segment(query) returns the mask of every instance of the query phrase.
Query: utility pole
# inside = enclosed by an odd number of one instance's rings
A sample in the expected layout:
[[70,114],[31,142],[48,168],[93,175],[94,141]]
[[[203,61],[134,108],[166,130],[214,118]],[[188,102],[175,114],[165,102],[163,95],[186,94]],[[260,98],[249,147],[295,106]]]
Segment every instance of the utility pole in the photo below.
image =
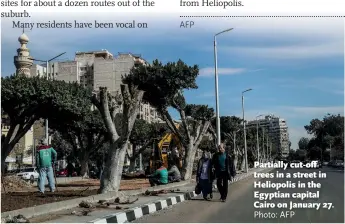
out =
[[245,157],[246,173],[248,173],[248,164],[247,149],[246,132],[246,125],[244,109],[244,93],[253,90],[251,89],[252,88],[248,89],[242,92],[242,109],[243,121],[244,143]]
[[[48,60],[43,60],[31,58],[31,60],[43,62],[46,64],[46,79],[49,80],[49,62],[50,62],[59,57],[65,54],[67,52],[64,52]],[[48,119],[45,119],[45,137],[48,144],[49,144],[49,128]]]
[[221,141],[220,130],[220,120],[219,107],[219,103],[218,78],[218,68],[217,49],[217,42],[216,37],[219,35],[230,31],[234,29],[232,28],[230,28],[222,31],[214,35],[214,55],[215,73],[215,86],[216,104],[216,125],[217,141],[217,145],[220,145]]
[[259,132],[260,120],[257,119],[262,116],[264,115],[259,115],[257,116],[256,117],[256,130],[257,128],[256,133],[257,149],[257,158],[260,163],[260,153],[259,138]]

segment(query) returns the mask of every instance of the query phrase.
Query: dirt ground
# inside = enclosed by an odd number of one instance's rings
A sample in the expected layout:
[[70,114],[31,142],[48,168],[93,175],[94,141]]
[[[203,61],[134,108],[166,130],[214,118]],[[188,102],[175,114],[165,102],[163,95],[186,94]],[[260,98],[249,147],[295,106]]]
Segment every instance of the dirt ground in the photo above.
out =
[[[2,212],[20,209],[22,208],[35,206],[59,201],[68,200],[80,197],[84,197],[97,194],[97,190],[99,187],[99,180],[90,179],[88,180],[76,181],[72,183],[64,184],[57,184],[57,191],[53,193],[49,192],[49,190],[47,187],[47,193],[43,195],[39,193],[36,186],[31,186],[29,185],[24,188],[15,187],[14,185],[12,189],[7,189],[5,194],[2,188],[1,201],[1,208]],[[133,179],[131,180],[122,180],[121,182],[120,191],[129,190],[134,190],[149,187],[149,183],[147,179]],[[16,190],[20,189],[21,191]]]

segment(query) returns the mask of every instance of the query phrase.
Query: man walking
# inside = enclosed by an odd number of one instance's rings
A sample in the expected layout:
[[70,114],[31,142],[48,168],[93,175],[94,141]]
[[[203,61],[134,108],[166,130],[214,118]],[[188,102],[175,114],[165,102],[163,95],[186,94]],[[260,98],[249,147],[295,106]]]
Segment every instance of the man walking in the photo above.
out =
[[225,202],[227,197],[228,191],[228,181],[233,179],[232,178],[236,176],[236,171],[233,162],[231,158],[225,150],[224,145],[222,142],[218,147],[218,151],[213,157],[213,162],[212,162],[214,167],[217,180],[217,187],[219,191],[221,196],[220,201]]
[[57,155],[56,151],[50,146],[48,144],[46,139],[42,139],[40,142],[41,144],[38,148],[37,152],[36,161],[37,167],[39,171],[38,187],[40,192],[44,194],[45,188],[45,181],[47,177],[48,179],[49,187],[51,192],[55,192],[55,186],[54,175],[53,164],[55,160],[56,162]]

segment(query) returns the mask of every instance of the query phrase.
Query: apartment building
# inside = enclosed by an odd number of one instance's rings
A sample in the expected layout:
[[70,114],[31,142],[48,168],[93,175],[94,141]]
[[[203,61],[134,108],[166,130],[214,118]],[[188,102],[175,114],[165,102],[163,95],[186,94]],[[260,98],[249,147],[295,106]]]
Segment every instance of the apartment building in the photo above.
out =
[[[56,62],[49,64],[48,76],[53,79],[69,82],[77,82],[81,84],[86,88],[88,88],[94,91],[98,91],[100,87],[107,87],[108,91],[114,94],[120,90],[120,86],[122,83],[122,76],[128,74],[133,67],[142,64],[149,65],[140,55],[129,53],[120,53],[115,57],[110,52],[105,49],[98,51],[76,52],[75,57],[73,61],[68,61]],[[138,118],[143,119],[149,122],[159,122],[160,120],[156,109],[146,102],[142,102],[138,116]],[[35,69],[33,67],[31,76],[41,74],[41,70],[40,65],[35,65]]]
[[250,128],[256,128],[258,124],[261,130],[262,127],[268,133],[270,141],[272,142],[272,147],[278,151],[283,157],[287,157],[289,154],[290,147],[289,143],[289,139],[288,128],[285,119],[277,117],[273,115],[268,115],[261,119],[255,120],[247,122],[247,127]]

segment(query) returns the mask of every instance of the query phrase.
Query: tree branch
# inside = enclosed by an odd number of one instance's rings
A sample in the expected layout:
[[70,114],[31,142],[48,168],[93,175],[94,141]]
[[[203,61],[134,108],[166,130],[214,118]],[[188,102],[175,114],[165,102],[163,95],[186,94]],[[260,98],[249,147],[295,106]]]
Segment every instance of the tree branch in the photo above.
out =
[[215,131],[212,125],[209,125],[209,126],[208,130],[216,141],[217,137],[217,136]]
[[37,119],[37,118],[35,115],[29,119],[25,125],[23,124],[20,125],[15,135],[15,136],[12,141],[10,141],[9,145],[14,146],[29,130]]
[[145,144],[138,150],[134,151],[133,149],[133,157],[135,157],[140,154],[144,151],[145,151],[146,148],[150,146],[153,142],[153,139],[150,140]]
[[193,141],[198,139],[200,134],[202,134],[200,132],[202,125],[202,121],[197,121],[193,122],[196,124],[195,130],[196,128],[195,135]]
[[191,136],[188,123],[187,119],[185,115],[185,113],[182,109],[178,108],[179,113],[181,118],[182,124],[185,130],[186,135],[188,143],[190,140],[191,142]]
[[121,91],[123,99],[123,120],[122,124],[123,132],[122,130],[123,135],[122,138],[127,139],[128,139],[130,135],[130,131],[131,131],[134,125],[136,118],[139,106],[144,94],[144,92],[135,88],[132,89],[132,94],[130,93],[128,85],[121,85]]
[[100,107],[98,108],[102,114],[102,119],[103,117],[104,122],[109,134],[110,139],[112,139],[112,141],[116,141],[119,137],[112,119],[109,108],[108,96],[107,92],[108,93],[106,88],[100,88]]
[[199,135],[196,139],[195,144],[194,142],[194,146],[198,147],[203,137],[207,131],[208,127],[210,124],[210,122],[209,121],[205,121],[203,124],[203,126]]
[[184,140],[181,134],[173,121],[173,120],[170,115],[166,108],[162,111],[162,115],[163,121],[164,119],[169,128],[173,133],[177,135],[177,136],[180,140],[181,141],[183,142]]

